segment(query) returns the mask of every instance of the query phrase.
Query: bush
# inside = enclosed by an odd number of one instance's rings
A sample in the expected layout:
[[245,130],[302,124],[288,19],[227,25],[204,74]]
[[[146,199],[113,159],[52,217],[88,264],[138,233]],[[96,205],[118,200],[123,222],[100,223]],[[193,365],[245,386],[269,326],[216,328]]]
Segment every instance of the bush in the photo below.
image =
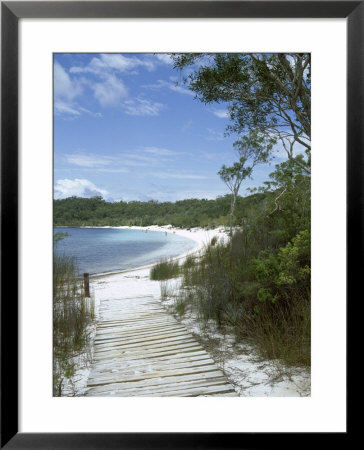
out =
[[179,276],[180,270],[178,261],[168,260],[162,260],[151,268],[150,275],[150,280],[165,280]]
[[[74,259],[66,256],[54,253],[53,262],[53,396],[62,396],[64,381],[70,379],[74,375],[75,369],[75,359],[81,355],[87,359],[89,354],[89,340],[88,327],[93,321],[95,317],[93,299],[85,298],[82,280],[77,279],[77,266]],[[55,243],[59,241],[57,236]]]
[[[257,235],[261,230],[246,227],[245,231],[235,232],[231,244],[224,245],[218,242],[207,247],[199,260],[189,261],[182,265],[182,287],[189,292],[189,300],[198,311],[199,316],[204,320],[214,319],[219,327],[232,326],[238,338],[245,338],[256,344],[264,357],[284,360],[287,364],[310,365],[310,236],[309,230],[303,230],[282,248],[278,249],[273,248],[261,249],[262,243]],[[181,303],[184,295],[181,291]]]

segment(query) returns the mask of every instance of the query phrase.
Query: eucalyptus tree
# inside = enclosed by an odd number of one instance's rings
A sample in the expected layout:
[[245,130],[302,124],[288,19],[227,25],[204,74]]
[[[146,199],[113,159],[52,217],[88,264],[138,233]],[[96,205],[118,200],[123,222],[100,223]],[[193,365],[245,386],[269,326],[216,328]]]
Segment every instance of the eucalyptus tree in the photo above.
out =
[[[239,135],[249,134],[253,129],[259,138],[267,140],[274,139],[276,143],[280,142],[288,157],[303,169],[306,173],[310,175],[311,125],[311,59],[309,53],[293,53],[263,54],[259,53],[233,54],[226,53],[212,54],[195,53],[193,54],[171,54],[175,68],[181,70],[186,69],[187,73],[181,80],[196,94],[196,98],[207,104],[214,103],[226,103],[231,121],[227,128],[227,133],[235,133]],[[296,158],[297,150],[306,155],[304,159]]]
[[236,202],[242,182],[246,179],[251,177],[254,167],[258,164],[264,162],[268,159],[270,150],[275,142],[270,139],[265,139],[254,130],[247,135],[243,136],[233,144],[238,153],[240,160],[229,167],[223,165],[218,173],[231,192],[230,219],[230,236],[232,236],[233,228],[234,213]]

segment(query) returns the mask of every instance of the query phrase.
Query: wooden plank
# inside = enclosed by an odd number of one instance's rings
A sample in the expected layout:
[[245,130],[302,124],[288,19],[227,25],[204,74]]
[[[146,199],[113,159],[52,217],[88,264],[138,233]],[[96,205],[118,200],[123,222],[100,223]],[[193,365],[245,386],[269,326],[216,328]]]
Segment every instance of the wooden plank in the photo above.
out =
[[197,351],[201,350],[201,346],[194,341],[190,341],[192,342],[184,344],[173,343],[170,345],[162,346],[158,346],[155,348],[145,349],[145,350],[138,348],[126,350],[115,350],[115,351],[111,348],[109,352],[95,352],[94,356],[95,360],[108,358],[111,357],[116,358],[120,358],[126,356],[137,355],[142,358],[144,357],[147,358],[149,354],[154,353],[158,353],[162,355],[172,351],[175,354],[182,350]]
[[192,335],[188,333],[183,329],[172,332],[166,332],[164,333],[160,331],[144,334],[135,334],[133,339],[130,335],[126,336],[122,332],[113,334],[107,337],[99,338],[96,335],[95,342],[95,346],[113,342],[126,342],[130,343],[135,342],[146,342],[162,338],[164,339],[172,337],[183,336],[187,336],[192,337]]
[[216,368],[214,361],[210,359],[205,360],[192,362],[182,363],[177,363],[173,364],[166,362],[163,364],[153,364],[131,365],[119,367],[119,371],[118,372],[111,370],[106,371],[102,370],[98,372],[96,371],[89,377],[88,384],[91,386],[94,380],[99,384],[101,382],[107,383],[112,382],[117,382],[121,380],[119,378],[121,373],[125,374],[130,373],[130,369],[136,373],[141,374],[148,373],[152,370],[159,373],[163,373],[163,371],[169,370],[174,371],[178,369],[187,368],[197,368],[201,370],[211,368],[215,370]]
[[[185,362],[186,363],[202,362],[208,360],[212,360],[209,355],[205,352],[200,352],[204,354],[194,356],[190,356],[180,357],[180,354],[177,354],[169,356],[161,356],[153,358],[141,359],[139,357],[135,358],[124,358],[116,360],[104,361],[94,365],[94,371],[98,371],[97,370],[98,365],[104,371],[115,369],[117,367],[121,367],[124,365],[128,366],[129,365],[136,366],[140,365],[142,366],[148,364],[173,364],[177,361],[181,363]],[[194,353],[200,353],[199,351]]]
[[[223,389],[226,392],[235,392],[231,386],[226,385],[226,380],[224,376],[219,379],[211,380],[208,385],[207,385],[200,381],[183,382],[176,384],[165,384],[153,385],[148,387],[130,388],[126,388],[117,391],[121,393],[121,396],[169,396],[172,394],[176,395],[177,391],[179,394],[187,394],[193,391],[199,390],[200,391],[210,387],[215,387],[214,393]],[[104,394],[110,395],[114,390],[108,391],[100,389],[97,393],[97,395]],[[91,395],[96,395],[96,391],[88,394]]]
[[121,323],[117,325],[115,323],[112,327],[104,328],[105,329],[98,328],[98,332],[102,335],[112,333],[116,331],[122,331],[128,334],[138,333],[143,332],[163,330],[181,329],[185,329],[185,327],[175,323],[156,325],[152,325],[148,322],[142,321],[144,322],[136,327],[128,327]]
[[138,368],[143,369],[143,367],[151,368],[150,367],[156,368],[163,367],[175,367],[179,366],[184,367],[192,367],[200,365],[213,364],[216,366],[214,361],[207,355],[203,358],[199,358],[195,360],[187,359],[180,359],[180,358],[160,360],[156,359],[150,360],[144,360],[138,359],[130,360],[120,359],[114,362],[113,364],[105,365],[104,361],[94,366],[94,370],[100,373],[111,371],[114,372],[118,370],[122,371],[131,368],[136,369]]
[[202,377],[201,378],[201,374],[192,374],[185,377],[181,376],[173,376],[168,378],[157,378],[139,381],[133,381],[135,382],[128,381],[121,383],[115,383],[104,385],[96,386],[89,390],[88,393],[89,395],[92,391],[97,392],[103,390],[107,391],[114,390],[135,389],[156,386],[154,387],[172,386],[176,386],[180,383],[188,383],[193,382],[204,383],[202,384],[207,385],[211,382],[224,380],[226,383],[226,378],[220,374],[222,372],[212,372]]
[[159,331],[181,330],[185,331],[185,327],[174,324],[168,325],[151,326],[147,324],[143,326],[145,327],[129,329],[121,325],[119,326],[113,326],[112,328],[105,331],[98,329],[97,334],[102,336],[105,335],[111,335],[116,332],[122,333],[126,336],[144,333],[155,333]]
[[[148,348],[152,348],[161,344],[176,342],[189,341],[195,341],[192,335],[190,335],[186,334],[180,334],[173,337],[164,338],[163,336],[161,337],[160,335],[148,338],[136,339],[117,340],[112,343],[112,348],[123,349],[128,349],[140,347]],[[110,344],[106,342],[107,343],[95,344],[95,350],[100,351],[104,351],[105,347],[106,349],[110,348]]]
[[201,396],[207,396],[214,392],[215,395],[220,394],[218,395],[222,396],[226,393],[234,392],[234,388],[232,386],[226,385],[213,386],[209,386],[193,389],[186,389],[173,391],[173,392],[153,394],[149,396],[155,396],[162,397],[166,396],[171,397],[175,396],[182,397],[186,396],[190,397]]
[[103,381],[97,382],[97,380],[88,383],[88,387],[97,386],[112,383],[122,383],[128,381],[140,381],[149,379],[154,378],[166,378],[172,376],[187,376],[192,374],[196,374],[202,377],[211,376],[211,373],[215,374],[218,376],[223,376],[222,372],[216,370],[216,367],[210,366],[206,368],[187,368],[172,370],[165,370],[155,371],[148,373],[137,373],[137,371],[132,371],[120,373],[116,374],[118,380],[111,381],[108,383],[104,383]]

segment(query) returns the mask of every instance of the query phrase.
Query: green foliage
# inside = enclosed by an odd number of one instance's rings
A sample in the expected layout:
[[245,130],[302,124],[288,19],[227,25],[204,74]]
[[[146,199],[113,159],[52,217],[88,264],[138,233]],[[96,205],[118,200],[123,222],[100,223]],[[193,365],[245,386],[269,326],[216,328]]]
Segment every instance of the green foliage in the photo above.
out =
[[67,233],[61,232],[57,232],[54,234],[54,238],[53,241],[55,246],[62,240],[70,235]]
[[[218,197],[214,200],[198,199],[190,199],[174,202],[158,202],[154,201],[144,202],[133,201],[129,202],[106,202],[101,197],[87,198],[71,197],[59,200],[54,200],[54,226],[138,226],[165,225],[170,224],[174,226],[187,228],[198,227],[212,227],[225,226],[229,224],[230,196]],[[253,205],[258,205],[265,197],[265,193],[255,193],[247,197],[238,197],[235,210],[236,217],[241,217],[244,210],[251,210]]]
[[293,149],[297,145],[303,146],[307,152],[307,159],[295,162],[310,174],[309,162],[311,126],[311,63],[310,54],[305,53],[277,54],[229,54],[221,53],[219,54],[172,54],[175,68],[181,71],[188,68],[188,75],[183,78],[183,82],[195,93],[197,98],[204,103],[226,103],[231,121],[226,131],[249,140],[256,145],[256,155],[262,152],[268,157],[276,143],[280,141],[290,159],[294,159]]
[[259,251],[259,235],[252,239],[247,239],[248,234],[251,238],[260,231],[253,228],[248,231],[235,233],[232,246],[219,244],[210,245],[202,256],[200,262],[186,268],[182,265],[183,287],[190,292],[189,298],[203,320],[214,319],[219,326],[232,326],[239,338],[252,339],[253,343],[257,344],[262,354],[267,357],[283,359],[287,364],[310,365],[310,277],[307,262],[307,253],[309,237],[309,231],[305,229],[278,251],[273,248]]
[[279,264],[279,274],[277,284],[282,285],[292,285],[300,283],[307,283],[310,278],[310,234],[308,229],[301,232],[286,245],[286,247],[280,249],[278,256]]
[[274,279],[277,277],[278,269],[278,264],[277,257],[273,254],[266,250],[261,252],[260,253],[259,258],[253,261],[255,263],[255,267],[254,267],[257,280],[261,281],[268,279]]
[[175,308],[177,313],[181,316],[183,316],[185,314],[186,308],[186,304],[184,300],[185,299],[177,299],[176,303],[175,304]]
[[[244,167],[245,161],[240,158],[239,162],[235,162],[232,167],[228,167],[224,165],[222,167],[218,173],[223,181],[228,185],[231,191],[233,191],[236,181],[242,183],[240,182],[251,175],[252,169]],[[239,186],[240,188],[240,183]]]
[[249,197],[249,207],[240,217],[241,229],[235,230],[230,244],[211,243],[198,260],[186,262],[182,267],[183,299],[187,290],[189,298],[203,320],[213,319],[222,327],[227,325],[232,326],[239,338],[250,339],[256,344],[265,357],[283,359],[287,364],[310,365],[310,180],[300,167],[290,161],[279,165],[271,176],[271,180],[262,191],[264,197],[257,202],[254,196]]
[[[258,289],[257,293],[257,297],[259,301],[264,302],[270,302],[274,304],[277,300],[278,299],[278,295],[276,294],[273,296],[268,289],[262,287]],[[258,311],[259,311],[259,309],[255,310]]]
[[174,278],[179,275],[180,270],[178,261],[168,260],[162,260],[151,268],[150,275],[150,280],[166,280],[172,278]]
[[213,246],[216,244],[218,239],[217,236],[214,236],[211,240],[210,245]]
[[[53,396],[62,396],[64,380],[73,376],[75,372],[75,363],[74,359],[80,355],[86,356],[89,352],[89,337],[87,329],[94,319],[94,305],[93,300],[86,299],[84,295],[83,285],[77,277],[77,267],[74,259],[65,255],[55,253],[53,259]],[[65,236],[55,235],[54,241],[56,242]]]
[[249,167],[245,167],[247,159],[245,157],[241,157],[239,161],[234,163],[231,167],[226,167],[224,164],[218,173],[220,177],[228,187],[231,192],[230,222],[230,235],[232,235],[233,221],[235,207],[238,194],[242,182],[251,175],[253,169],[253,165]]

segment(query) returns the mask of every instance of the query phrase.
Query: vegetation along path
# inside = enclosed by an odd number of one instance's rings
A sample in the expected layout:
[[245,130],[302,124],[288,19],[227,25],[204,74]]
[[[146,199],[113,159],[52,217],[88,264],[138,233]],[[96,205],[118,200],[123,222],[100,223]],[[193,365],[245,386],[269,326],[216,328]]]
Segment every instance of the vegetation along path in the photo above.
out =
[[101,295],[98,324],[94,344],[94,353],[93,364],[88,381],[87,396],[238,396],[234,388],[208,354],[187,330],[165,311],[154,292],[149,293],[145,288],[154,282],[147,280],[148,276],[140,276],[140,272],[115,275],[106,283],[100,278],[95,284],[96,295]]

